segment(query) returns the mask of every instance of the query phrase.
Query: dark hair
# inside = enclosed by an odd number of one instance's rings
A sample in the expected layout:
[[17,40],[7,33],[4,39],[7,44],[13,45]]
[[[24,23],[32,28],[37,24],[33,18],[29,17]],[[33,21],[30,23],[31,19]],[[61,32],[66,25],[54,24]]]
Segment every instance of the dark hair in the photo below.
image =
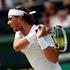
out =
[[21,10],[27,12],[23,14],[25,15],[21,16],[25,19],[25,21],[29,23],[27,24],[33,25],[35,23],[34,18],[32,14],[29,14],[30,11],[29,10],[22,7],[16,7],[15,9]]

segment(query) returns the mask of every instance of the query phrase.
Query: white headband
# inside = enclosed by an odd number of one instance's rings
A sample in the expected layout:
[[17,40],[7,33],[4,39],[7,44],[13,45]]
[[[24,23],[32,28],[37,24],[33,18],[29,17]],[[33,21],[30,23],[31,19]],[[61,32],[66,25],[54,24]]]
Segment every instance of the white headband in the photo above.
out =
[[36,12],[37,11],[33,11],[29,12],[29,14],[35,14]]
[[[24,16],[24,14],[28,14],[26,12],[21,10],[15,9],[10,9],[8,13],[8,16]],[[33,14],[37,12],[36,11],[33,11],[29,12],[29,14]]]
[[24,16],[24,14],[28,14],[24,11],[15,9],[10,9],[8,13],[8,16]]

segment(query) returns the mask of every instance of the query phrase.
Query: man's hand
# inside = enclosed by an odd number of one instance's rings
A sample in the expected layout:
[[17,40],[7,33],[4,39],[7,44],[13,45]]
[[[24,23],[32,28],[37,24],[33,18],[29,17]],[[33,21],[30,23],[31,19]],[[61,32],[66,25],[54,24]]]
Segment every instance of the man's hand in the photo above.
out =
[[46,26],[41,24],[41,25],[38,26],[37,37],[39,37],[37,38],[42,37],[48,34],[48,27],[46,27]]

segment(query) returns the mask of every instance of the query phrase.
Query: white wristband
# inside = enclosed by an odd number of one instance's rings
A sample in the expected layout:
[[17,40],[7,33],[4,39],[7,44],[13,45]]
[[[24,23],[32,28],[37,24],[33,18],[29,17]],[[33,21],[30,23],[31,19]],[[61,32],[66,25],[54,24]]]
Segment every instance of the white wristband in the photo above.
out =
[[37,40],[37,36],[35,31],[29,34],[25,37],[30,43],[33,43]]
[[37,39],[39,44],[43,50],[44,49],[47,48],[49,45],[50,47],[50,44],[46,42],[46,40],[42,37]]

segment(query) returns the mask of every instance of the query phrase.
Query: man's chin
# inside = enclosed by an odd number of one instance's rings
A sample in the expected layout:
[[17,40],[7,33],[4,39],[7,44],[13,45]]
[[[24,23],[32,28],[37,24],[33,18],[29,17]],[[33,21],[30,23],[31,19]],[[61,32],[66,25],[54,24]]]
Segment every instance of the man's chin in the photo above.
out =
[[19,31],[20,30],[14,29],[12,30],[15,32]]

